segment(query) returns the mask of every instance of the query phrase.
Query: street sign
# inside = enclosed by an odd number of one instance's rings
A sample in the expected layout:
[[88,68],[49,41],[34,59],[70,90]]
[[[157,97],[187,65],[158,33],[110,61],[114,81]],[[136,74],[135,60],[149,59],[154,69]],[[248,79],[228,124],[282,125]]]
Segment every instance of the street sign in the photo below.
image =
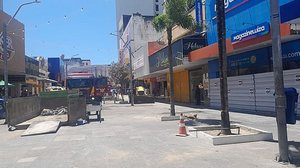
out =
[[[15,50],[13,46],[12,40],[8,35],[7,38],[7,42],[8,58],[8,62],[15,54]],[[3,44],[4,40],[3,33],[2,31],[0,34],[0,60],[3,61]]]

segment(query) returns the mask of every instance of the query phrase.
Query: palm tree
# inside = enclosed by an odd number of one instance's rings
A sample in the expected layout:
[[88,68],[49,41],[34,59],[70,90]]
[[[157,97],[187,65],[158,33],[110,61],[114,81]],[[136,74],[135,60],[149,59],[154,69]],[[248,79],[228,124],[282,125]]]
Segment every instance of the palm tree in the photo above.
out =
[[188,14],[189,8],[189,0],[166,0],[165,3],[165,13],[154,18],[153,23],[154,28],[158,31],[165,31],[165,29],[167,33],[168,47],[168,59],[169,63],[170,83],[170,114],[171,116],[175,116],[174,94],[174,84],[173,63],[172,42],[172,31],[173,27],[177,25],[180,26],[185,29],[191,29],[195,27],[194,21],[193,17]]
[[230,120],[228,106],[228,94],[227,73],[227,66],[226,45],[226,32],[225,27],[226,29],[225,21],[225,17],[224,0],[218,0],[216,1],[217,11],[217,17],[218,37],[219,57],[219,61],[220,81],[220,86],[221,106],[221,120],[222,134],[226,135],[230,135],[231,134],[230,125]]

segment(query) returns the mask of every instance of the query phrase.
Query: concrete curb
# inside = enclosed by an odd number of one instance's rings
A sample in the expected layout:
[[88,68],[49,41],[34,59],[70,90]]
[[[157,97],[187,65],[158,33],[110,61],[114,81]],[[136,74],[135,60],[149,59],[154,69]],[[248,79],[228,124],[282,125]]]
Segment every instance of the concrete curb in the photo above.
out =
[[180,116],[163,116],[162,118],[161,116],[161,121],[173,121],[180,120]]

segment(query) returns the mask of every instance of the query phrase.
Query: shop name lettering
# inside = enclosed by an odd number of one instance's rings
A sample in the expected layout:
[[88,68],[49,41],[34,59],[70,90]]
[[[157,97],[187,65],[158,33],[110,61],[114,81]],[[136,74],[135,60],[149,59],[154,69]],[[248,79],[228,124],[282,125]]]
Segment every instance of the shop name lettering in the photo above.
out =
[[270,30],[269,25],[270,24],[266,22],[259,25],[255,26],[254,26],[250,28],[238,33],[232,34],[231,41],[232,39],[232,43],[239,42],[239,41],[248,40],[256,37],[261,36],[268,34]]
[[[226,13],[235,8],[242,5],[243,4],[249,1],[250,0],[224,0],[224,4],[225,12]],[[215,3],[214,8],[215,13],[216,15],[217,8]]]
[[163,67],[167,67],[169,63],[168,62],[168,58],[163,54],[162,54],[158,55],[158,57],[156,59],[156,65],[154,65],[158,68]]
[[[15,51],[12,45],[12,40],[8,35],[6,40],[7,42],[8,59],[9,60],[14,56],[15,52]],[[2,31],[0,34],[0,60],[3,60],[3,55],[4,51],[3,47],[4,39]]]
[[185,44],[185,50],[192,51],[190,50],[195,50],[203,47],[204,46],[200,45],[196,42],[187,42],[189,43]]
[[[228,9],[229,6],[233,3],[237,1],[238,0],[224,0],[224,8],[227,9]],[[215,7],[215,13],[217,11],[216,8],[216,4]],[[246,1],[247,1],[248,0],[246,0]]]
[[233,37],[233,40],[236,41],[240,41],[245,38],[249,36],[255,35],[259,33],[263,32],[267,29],[266,28],[265,26],[259,26],[261,27],[257,27],[256,29],[247,31],[242,33],[243,34],[239,34]]

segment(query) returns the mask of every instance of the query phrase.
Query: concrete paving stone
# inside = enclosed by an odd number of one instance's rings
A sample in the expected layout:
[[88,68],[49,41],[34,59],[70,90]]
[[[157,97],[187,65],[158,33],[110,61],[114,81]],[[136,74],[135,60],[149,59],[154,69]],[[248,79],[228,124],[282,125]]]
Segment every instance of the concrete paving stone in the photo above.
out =
[[[214,146],[206,141],[202,138],[189,137],[183,138],[174,136],[178,133],[178,121],[162,122],[160,120],[162,116],[168,115],[169,104],[156,103],[150,106],[141,104],[131,107],[130,104],[114,104],[108,100],[104,106],[102,116],[106,120],[101,123],[91,123],[86,125],[75,127],[62,126],[56,134],[48,134],[21,138],[22,131],[8,132],[6,125],[0,125],[0,133],[1,137],[0,144],[0,167],[7,168],[42,168],[73,168],[77,167],[96,168],[162,168],[193,168],[197,167],[210,168],[251,168],[255,167],[262,168],[283,168],[296,167],[292,165],[285,166],[277,163],[273,160],[278,152],[276,118],[237,113],[230,113],[230,120],[241,124],[272,132],[274,136],[275,141],[270,142],[266,141],[228,145]],[[220,120],[220,112],[216,110],[206,109],[197,109],[175,106],[178,111],[177,116],[181,112],[192,113],[197,113],[200,120],[204,122],[208,120]],[[292,146],[291,151],[295,156],[300,153],[300,124],[288,125],[288,137]],[[18,163],[19,160],[27,158],[29,162],[30,158],[35,161],[30,162]],[[31,157],[38,157],[36,160]],[[296,166],[300,166],[299,162]]]

